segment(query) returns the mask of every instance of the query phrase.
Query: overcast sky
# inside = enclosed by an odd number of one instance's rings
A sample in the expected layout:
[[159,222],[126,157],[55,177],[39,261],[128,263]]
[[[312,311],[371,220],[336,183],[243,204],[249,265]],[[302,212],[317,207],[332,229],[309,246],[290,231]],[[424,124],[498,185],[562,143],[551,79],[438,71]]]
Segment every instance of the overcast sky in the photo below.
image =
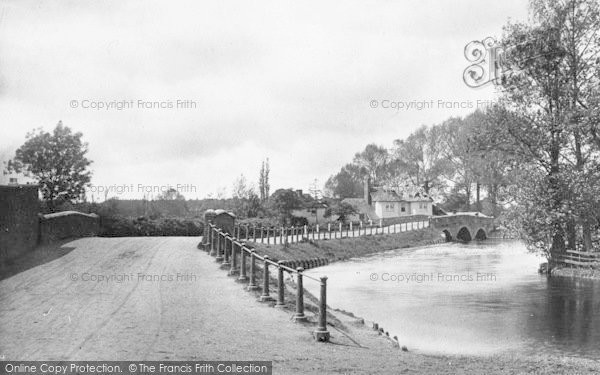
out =
[[[190,185],[180,190],[188,198],[202,197],[220,190],[229,195],[234,179],[241,174],[256,184],[262,159],[270,158],[272,191],[283,186],[306,190],[316,177],[321,185],[370,142],[390,147],[394,139],[404,138],[418,126],[436,124],[453,115],[463,116],[477,107],[477,101],[494,100],[494,87],[471,89],[462,82],[462,74],[468,63],[462,52],[468,41],[499,35],[507,19],[526,20],[527,4],[526,0],[488,1],[285,1],[262,2],[240,1],[138,1],[0,1],[0,111],[1,115],[0,160],[10,159],[29,131],[40,126],[49,131],[59,122],[85,135],[93,165],[93,186],[134,185],[134,193],[120,195],[124,198],[143,198],[138,186]],[[428,108],[401,110],[382,108],[384,99],[393,102],[429,102]],[[110,102],[128,107],[96,109],[91,107]],[[168,108],[147,108],[145,102],[156,102]],[[447,102],[463,103],[461,108]]]

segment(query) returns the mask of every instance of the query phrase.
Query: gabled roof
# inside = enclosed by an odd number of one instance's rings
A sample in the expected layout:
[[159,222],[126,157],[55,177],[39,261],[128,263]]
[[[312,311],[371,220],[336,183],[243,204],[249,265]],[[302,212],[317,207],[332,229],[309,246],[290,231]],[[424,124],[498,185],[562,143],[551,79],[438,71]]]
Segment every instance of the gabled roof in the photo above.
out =
[[373,202],[399,202],[404,200],[394,191],[392,190],[376,190],[376,191],[369,193],[371,194],[371,198]]
[[426,196],[424,197],[415,196],[417,197],[410,197],[402,199],[403,201],[412,202],[431,202],[433,201],[432,198]]

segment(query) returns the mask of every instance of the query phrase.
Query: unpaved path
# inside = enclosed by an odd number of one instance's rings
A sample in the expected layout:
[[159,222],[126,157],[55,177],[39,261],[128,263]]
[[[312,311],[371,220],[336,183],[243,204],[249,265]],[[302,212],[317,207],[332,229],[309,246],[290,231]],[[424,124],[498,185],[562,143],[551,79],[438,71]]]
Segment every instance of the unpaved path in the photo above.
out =
[[[348,373],[353,374],[436,373],[512,373],[519,372],[562,373],[576,370],[580,373],[599,370],[594,363],[545,359],[435,357],[401,352],[371,330],[354,326],[350,331],[351,339],[332,328],[332,344],[314,343],[311,334],[312,326],[296,324],[290,321],[291,313],[262,304],[217,266],[213,258],[195,248],[199,238],[155,237],[151,238],[84,238],[64,244],[76,248],[62,257],[0,281],[0,359],[19,360],[273,360],[275,374]],[[99,275],[113,278],[102,282],[88,280]],[[163,280],[147,280],[161,275]]]

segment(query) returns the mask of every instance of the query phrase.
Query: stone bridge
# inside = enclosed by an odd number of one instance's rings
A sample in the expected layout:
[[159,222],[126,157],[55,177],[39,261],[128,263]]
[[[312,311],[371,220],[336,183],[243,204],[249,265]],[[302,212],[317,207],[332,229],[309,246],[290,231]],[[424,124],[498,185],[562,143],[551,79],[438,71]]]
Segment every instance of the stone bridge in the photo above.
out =
[[464,241],[471,241],[472,239],[481,240],[486,239],[488,235],[494,228],[493,218],[479,213],[458,213],[448,215],[431,217],[430,222],[430,227],[434,230],[444,233],[447,241],[457,240]]

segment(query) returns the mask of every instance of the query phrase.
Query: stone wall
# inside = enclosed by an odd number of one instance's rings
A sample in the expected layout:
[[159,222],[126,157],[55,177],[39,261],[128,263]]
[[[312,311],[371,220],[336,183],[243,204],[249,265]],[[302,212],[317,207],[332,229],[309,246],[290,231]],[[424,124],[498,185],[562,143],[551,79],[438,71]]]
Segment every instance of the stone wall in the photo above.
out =
[[31,250],[35,247],[38,241],[39,229],[39,219],[38,214],[39,210],[38,189],[38,185],[9,185],[7,186],[0,186],[0,261],[11,259]]
[[42,244],[68,238],[74,238],[99,235],[100,227],[99,215],[93,214],[86,214],[75,211],[65,211],[56,213],[44,215],[40,216],[40,237],[39,239]]

